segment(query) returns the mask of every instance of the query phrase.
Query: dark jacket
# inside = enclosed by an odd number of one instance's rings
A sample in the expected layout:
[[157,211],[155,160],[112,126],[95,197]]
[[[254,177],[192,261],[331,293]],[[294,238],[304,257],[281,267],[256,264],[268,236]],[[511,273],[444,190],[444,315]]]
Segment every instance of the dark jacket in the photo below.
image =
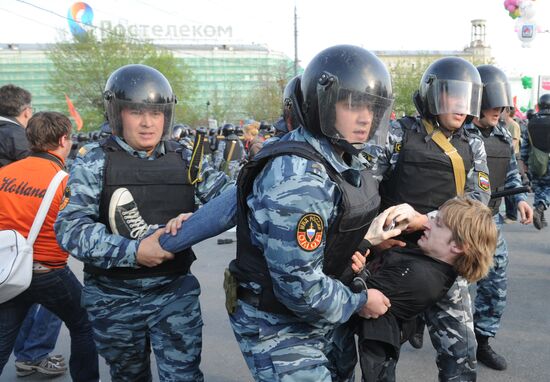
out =
[[29,145],[25,132],[25,129],[14,120],[10,118],[0,116],[0,167],[4,166],[12,162],[25,158],[30,154]]

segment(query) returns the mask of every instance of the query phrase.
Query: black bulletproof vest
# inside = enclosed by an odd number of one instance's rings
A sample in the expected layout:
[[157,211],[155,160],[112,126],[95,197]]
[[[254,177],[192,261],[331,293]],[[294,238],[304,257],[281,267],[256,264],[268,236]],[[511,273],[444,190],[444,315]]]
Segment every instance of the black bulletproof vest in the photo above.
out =
[[[243,155],[243,146],[239,139],[236,135],[229,135],[225,140],[225,146],[223,156],[224,160],[228,162],[238,160],[239,162]],[[229,157],[232,145],[234,146],[231,153],[231,157]]]
[[208,136],[204,136],[203,140],[204,140],[203,150],[203,154],[205,155],[209,155],[213,153],[212,147],[209,140]]
[[244,166],[239,175],[237,197],[238,202],[237,215],[237,257],[230,264],[230,271],[241,281],[254,281],[262,286],[259,309],[265,311],[276,313],[292,314],[287,308],[276,299],[265,259],[261,250],[252,244],[250,230],[248,222],[248,212],[247,197],[251,191],[254,180],[270,159],[282,155],[295,155],[323,164],[331,180],[335,182],[342,194],[336,220],[331,225],[327,233],[323,269],[324,273],[332,277],[339,277],[350,264],[350,260],[352,255],[368,230],[369,225],[377,214],[380,202],[378,191],[378,184],[368,169],[361,172],[361,187],[356,187],[350,184],[335,171],[328,161],[324,158],[308,144],[304,142],[284,141],[265,146],[253,159]]
[[[456,196],[456,188],[452,164],[450,159],[432,139],[428,139],[425,131],[417,132],[411,128],[403,127],[404,134],[397,163],[389,178],[381,183],[382,204],[383,208],[403,203],[408,203],[419,212],[424,214],[437,209],[446,201]],[[450,141],[463,159],[466,175],[473,166],[473,154],[466,137],[462,137],[455,133]]]
[[[487,158],[487,162],[489,170],[489,178],[491,186],[491,192],[494,192],[500,189],[504,186],[511,157],[511,149],[510,144],[506,141],[504,136],[493,136],[486,137],[481,134],[478,135],[484,142]],[[490,200],[488,207],[492,209],[493,215],[498,213],[502,198],[495,198]]]
[[[188,164],[182,157],[182,146],[173,141],[165,142],[166,155],[154,160],[146,160],[134,157],[119,146],[113,138],[109,138],[100,143],[106,155],[103,189],[101,195],[99,212],[100,216],[99,221],[105,225],[110,233],[108,211],[111,197],[115,190],[121,187],[127,188],[131,193],[139,209],[140,214],[148,224],[164,224],[171,218],[183,212],[192,212],[196,210],[194,188],[187,180]],[[85,264],[84,270],[89,273],[124,279],[132,279],[156,276],[187,273],[191,264],[195,258],[193,251],[189,249],[176,254],[173,260],[167,261],[156,267],[148,267],[134,268],[120,267],[104,269]]]

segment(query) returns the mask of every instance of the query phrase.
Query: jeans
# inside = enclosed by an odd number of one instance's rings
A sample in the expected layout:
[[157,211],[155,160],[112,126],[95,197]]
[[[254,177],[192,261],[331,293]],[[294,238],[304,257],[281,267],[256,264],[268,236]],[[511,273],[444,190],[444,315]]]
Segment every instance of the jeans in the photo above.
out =
[[164,250],[174,253],[190,247],[195,244],[219,234],[233,227],[236,223],[236,210],[237,206],[236,193],[236,186],[230,186],[219,195],[206,203],[199,209],[184,223],[175,236],[168,234],[163,234],[159,239],[160,244]]
[[69,363],[70,373],[73,381],[84,382],[99,381],[98,358],[97,351],[92,338],[92,329],[85,310],[80,305],[82,286],[67,265],[65,268],[56,269],[47,273],[34,274],[29,288],[18,296],[0,305],[0,375],[14,347],[18,332],[25,317],[33,304],[39,303],[58,316],[66,325],[71,335],[71,351]]
[[36,362],[43,360],[54,350],[61,326],[62,322],[59,318],[41,305],[35,304],[30,309],[23,322],[16,340],[14,348],[14,353],[16,360],[21,362],[25,361]]

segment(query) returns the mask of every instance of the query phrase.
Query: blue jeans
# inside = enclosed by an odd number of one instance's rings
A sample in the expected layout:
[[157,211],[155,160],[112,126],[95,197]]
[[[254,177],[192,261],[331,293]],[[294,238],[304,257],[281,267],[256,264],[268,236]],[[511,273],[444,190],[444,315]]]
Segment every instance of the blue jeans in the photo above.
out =
[[35,304],[30,308],[20,329],[14,347],[14,354],[17,361],[24,361],[37,362],[46,358],[54,350],[61,326],[62,322],[58,317],[39,304]]
[[39,303],[63,320],[69,330],[71,338],[71,353],[69,363],[70,373],[73,381],[90,382],[99,380],[98,356],[92,335],[92,329],[85,310],[80,305],[82,286],[67,265],[65,268],[57,269],[47,273],[34,274],[29,288],[18,296],[0,305],[0,373],[8,360],[14,346],[18,332],[25,317],[33,304]]
[[182,226],[175,236],[168,234],[161,235],[159,241],[163,249],[173,253],[178,252],[202,241],[217,235],[233,227],[236,223],[236,213],[237,203],[235,186],[230,186],[216,197],[210,200],[195,212]]

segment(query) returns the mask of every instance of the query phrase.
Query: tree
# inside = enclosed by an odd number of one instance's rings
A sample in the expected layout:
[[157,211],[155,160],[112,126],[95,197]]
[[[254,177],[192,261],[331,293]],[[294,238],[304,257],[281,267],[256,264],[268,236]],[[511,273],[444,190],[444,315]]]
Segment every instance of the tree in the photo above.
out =
[[70,97],[84,121],[84,130],[88,131],[97,129],[104,119],[104,109],[102,96],[107,79],[113,71],[124,65],[131,64],[144,64],[155,68],[165,75],[170,83],[178,101],[176,108],[176,120],[196,120],[197,118],[189,102],[195,91],[196,86],[190,70],[181,60],[177,60],[170,51],[156,47],[151,43],[139,40],[120,33],[112,33],[102,40],[98,40],[94,33],[90,32],[72,41],[64,41],[56,43],[48,55],[53,65],[49,83],[47,87],[48,91],[60,101],[56,108],[60,110],[66,110],[64,94]]
[[393,91],[395,99],[393,108],[397,117],[399,118],[403,115],[413,115],[416,113],[416,109],[412,101],[413,94],[419,87],[420,80],[427,66],[421,58],[413,62],[409,61],[400,61],[395,64],[390,66],[390,71],[393,81]]
[[248,96],[245,100],[244,107],[247,114],[257,120],[275,121],[282,115],[282,97],[286,84],[293,76],[293,69],[292,62],[288,61],[280,64],[277,68],[266,68],[265,71],[258,76],[258,85]]

